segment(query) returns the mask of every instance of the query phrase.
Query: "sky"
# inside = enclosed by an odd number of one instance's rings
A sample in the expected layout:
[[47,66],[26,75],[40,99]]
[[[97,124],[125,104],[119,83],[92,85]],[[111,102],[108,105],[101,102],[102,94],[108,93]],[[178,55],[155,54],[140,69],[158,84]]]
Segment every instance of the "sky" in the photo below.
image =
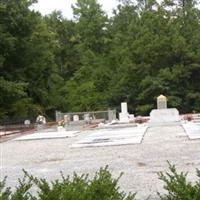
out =
[[[38,3],[31,7],[35,10],[38,11],[44,15],[51,13],[54,10],[61,10],[64,16],[68,18],[68,19],[72,19],[73,17],[73,13],[71,7],[71,5],[76,3],[76,0],[38,0]],[[98,0],[98,3],[102,5],[103,10],[110,16],[112,15],[112,9],[116,8],[118,4],[118,1],[116,0]]]

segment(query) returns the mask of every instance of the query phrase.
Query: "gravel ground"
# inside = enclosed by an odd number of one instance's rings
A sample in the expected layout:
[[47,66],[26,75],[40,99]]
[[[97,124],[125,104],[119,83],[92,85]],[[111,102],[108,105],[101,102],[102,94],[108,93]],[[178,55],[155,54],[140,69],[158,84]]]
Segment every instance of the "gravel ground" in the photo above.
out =
[[196,177],[196,168],[200,168],[200,140],[189,140],[182,127],[180,126],[163,126],[161,127],[154,127],[148,128],[141,144],[87,148],[70,148],[69,146],[75,142],[80,140],[90,133],[90,131],[84,131],[78,136],[73,138],[63,139],[38,140],[26,141],[8,141],[0,144],[1,152],[1,178],[8,176],[7,181],[7,185],[13,187],[16,185],[18,178],[22,176],[22,169],[26,170],[31,174],[35,176],[47,178],[49,181],[60,177],[60,170],[66,175],[71,174],[75,171],[79,174],[88,173],[92,176],[101,167],[108,165],[114,177],[118,177],[121,172],[125,172],[121,178],[119,183],[122,190],[134,192],[137,192],[137,199],[144,199],[151,195],[149,199],[156,199],[156,191],[162,191],[162,182],[158,179],[157,172],[162,171],[167,171],[168,167],[167,160],[176,165],[178,170],[183,171],[188,171],[189,173],[188,177],[191,181],[195,181]]

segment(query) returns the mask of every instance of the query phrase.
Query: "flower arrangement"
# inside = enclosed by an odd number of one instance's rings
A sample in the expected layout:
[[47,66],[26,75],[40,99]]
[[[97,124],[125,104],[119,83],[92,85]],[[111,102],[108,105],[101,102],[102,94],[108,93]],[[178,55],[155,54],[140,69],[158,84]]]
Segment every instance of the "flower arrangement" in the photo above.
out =
[[58,120],[58,126],[60,126],[64,127],[65,125],[65,124],[64,120],[60,120],[59,122]]

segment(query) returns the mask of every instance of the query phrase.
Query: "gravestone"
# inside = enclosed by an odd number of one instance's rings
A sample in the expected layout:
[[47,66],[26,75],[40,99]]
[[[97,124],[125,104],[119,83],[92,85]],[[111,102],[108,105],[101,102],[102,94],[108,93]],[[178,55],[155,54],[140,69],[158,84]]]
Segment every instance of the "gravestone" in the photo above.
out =
[[124,123],[128,123],[129,121],[129,115],[128,111],[127,104],[126,102],[122,102],[121,105],[121,113],[119,113],[119,118],[120,122]]
[[157,109],[167,109],[167,98],[163,95],[161,95],[157,97]]
[[75,122],[79,121],[79,116],[77,115],[73,115],[73,121]]
[[25,127],[29,127],[31,123],[30,120],[29,121],[28,119],[24,121],[24,123]]
[[121,113],[119,113],[119,118],[120,122],[125,123],[129,123],[130,121],[134,121],[134,115],[133,114],[129,114],[128,111],[127,103],[126,102],[122,102],[121,105]]
[[153,109],[150,113],[150,117],[149,126],[154,126],[167,125],[180,124],[180,120],[179,111],[175,108],[167,108],[167,98],[165,96],[161,95],[158,97],[157,98],[157,109]]
[[128,114],[128,110],[127,103],[126,102],[122,102],[121,105],[121,113],[126,114]]

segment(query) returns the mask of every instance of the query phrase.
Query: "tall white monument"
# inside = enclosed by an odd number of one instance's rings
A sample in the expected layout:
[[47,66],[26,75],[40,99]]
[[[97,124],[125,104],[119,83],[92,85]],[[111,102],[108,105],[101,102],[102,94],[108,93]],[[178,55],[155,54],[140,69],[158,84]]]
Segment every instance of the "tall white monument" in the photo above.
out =
[[127,103],[126,102],[122,102],[121,105],[121,113],[119,113],[119,118],[120,122],[124,123],[128,123],[132,120],[134,119],[134,115],[133,114],[129,114],[128,111]]

